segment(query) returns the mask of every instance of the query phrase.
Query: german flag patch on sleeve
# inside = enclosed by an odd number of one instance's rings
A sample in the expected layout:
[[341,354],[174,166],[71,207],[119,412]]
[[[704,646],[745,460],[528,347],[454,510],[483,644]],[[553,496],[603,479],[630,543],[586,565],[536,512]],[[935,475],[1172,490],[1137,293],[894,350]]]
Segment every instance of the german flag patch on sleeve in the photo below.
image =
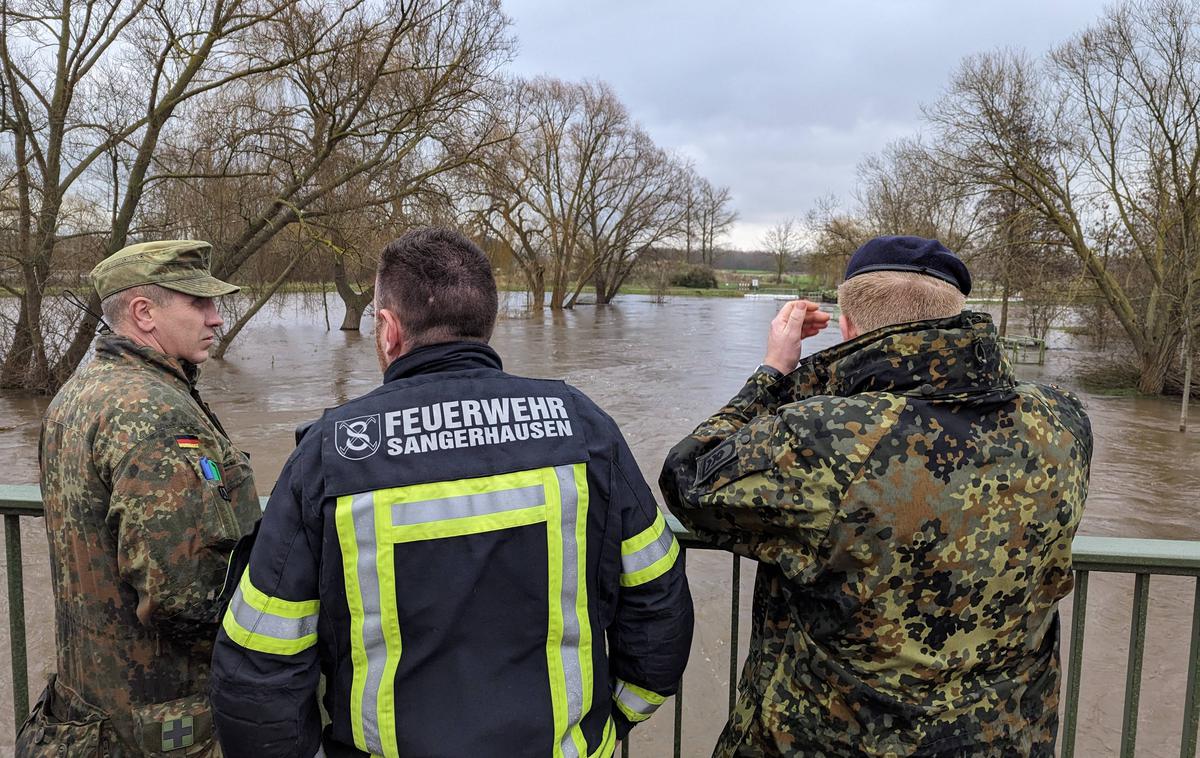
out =
[[190,435],[176,435],[175,438],[178,447],[188,449],[198,449],[200,446],[200,441],[198,437]]

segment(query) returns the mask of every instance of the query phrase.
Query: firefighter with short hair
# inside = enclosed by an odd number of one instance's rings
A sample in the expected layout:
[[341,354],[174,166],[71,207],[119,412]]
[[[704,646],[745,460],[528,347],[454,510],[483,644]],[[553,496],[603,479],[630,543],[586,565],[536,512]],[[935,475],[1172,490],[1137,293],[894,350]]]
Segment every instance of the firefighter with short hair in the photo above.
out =
[[[498,308],[495,282],[483,251],[454,231],[428,229],[409,232],[385,247],[377,273],[375,342],[385,382],[371,393],[329,411],[304,433],[271,495],[255,546],[218,635],[211,691],[219,737],[227,756],[559,756],[611,756],[618,740],[674,692],[687,660],[694,620],[679,548],[615,423],[581,392],[562,382],[517,377],[503,371],[500,358],[488,344]],[[327,678],[324,706],[332,721],[323,731],[315,697],[321,672]]]

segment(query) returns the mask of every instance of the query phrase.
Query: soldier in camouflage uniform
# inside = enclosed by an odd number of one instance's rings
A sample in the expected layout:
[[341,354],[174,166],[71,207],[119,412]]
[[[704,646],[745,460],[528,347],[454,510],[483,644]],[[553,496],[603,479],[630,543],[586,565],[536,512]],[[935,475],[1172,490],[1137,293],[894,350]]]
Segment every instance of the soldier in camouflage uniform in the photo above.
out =
[[247,456],[235,447],[196,389],[198,365],[206,359],[220,320],[213,298],[238,289],[209,275],[207,242],[169,241],[132,245],[102,261],[91,274],[114,334],[103,334],[96,342],[94,359],[63,386],[46,413],[40,441],[41,478],[57,617],[57,673],[17,738],[18,756],[220,756],[205,693],[227,562],[237,540],[251,529],[261,512]]
[[1056,737],[1059,681],[1059,601],[1073,589],[1071,545],[1086,495],[1092,440],[1089,422],[1077,398],[1055,387],[1016,381],[987,315],[960,311],[971,281],[964,265],[934,240],[880,237],[855,253],[841,291],[843,343],[799,362],[801,337],[816,334],[830,319],[809,302],[788,303],[772,324],[767,360],[729,403],[671,450],[659,481],[672,512],[704,542],[758,560],[751,648],[740,680],[738,704],[715,750],[717,756],[1053,756]]

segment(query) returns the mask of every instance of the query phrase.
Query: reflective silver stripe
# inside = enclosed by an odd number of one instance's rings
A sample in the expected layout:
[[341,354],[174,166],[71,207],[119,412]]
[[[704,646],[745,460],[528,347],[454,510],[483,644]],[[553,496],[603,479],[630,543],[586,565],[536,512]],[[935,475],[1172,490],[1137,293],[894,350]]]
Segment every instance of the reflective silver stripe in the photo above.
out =
[[631,689],[624,681],[618,680],[618,687],[613,697],[633,712],[641,715],[647,718],[655,712],[659,706],[659,704],[649,702]]
[[580,631],[576,605],[577,601],[578,579],[577,563],[579,546],[576,541],[578,499],[573,466],[567,465],[554,468],[560,491],[560,514],[562,549],[561,607],[563,622],[561,650],[567,701],[567,723],[560,745],[564,758],[580,758],[571,733],[582,720],[583,698],[582,664],[580,658]]
[[631,574],[649,567],[667,555],[674,541],[674,537],[669,527],[666,527],[657,539],[634,553],[622,556],[622,573]]
[[297,618],[289,618],[261,611],[253,607],[245,600],[241,587],[239,586],[230,604],[229,611],[240,626],[252,633],[277,639],[294,641],[317,632],[318,614]]
[[366,493],[353,496],[352,511],[358,555],[356,568],[363,610],[363,622],[362,642],[367,658],[367,673],[362,700],[363,736],[369,751],[380,754],[384,752],[380,736],[378,718],[378,691],[387,658],[387,650],[382,628],[382,617],[376,559],[376,536],[374,493]]
[[545,503],[544,487],[540,484],[520,488],[422,501],[398,503],[392,506],[392,520],[394,526],[408,526],[476,516],[489,515],[539,506]]

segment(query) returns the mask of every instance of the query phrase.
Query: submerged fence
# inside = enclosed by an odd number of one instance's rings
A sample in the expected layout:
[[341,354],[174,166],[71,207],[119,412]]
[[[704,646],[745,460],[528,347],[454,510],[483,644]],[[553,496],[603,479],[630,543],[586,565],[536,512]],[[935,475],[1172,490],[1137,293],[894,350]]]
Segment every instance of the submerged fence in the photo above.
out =
[[[1197,728],[1200,718],[1200,541],[1188,541],[1087,537],[1076,537],[1073,547],[1076,584],[1072,602],[1070,641],[1064,697],[1064,717],[1059,741],[1062,758],[1074,758],[1090,575],[1098,572],[1134,575],[1134,580],[1120,750],[1121,758],[1132,758],[1135,753],[1151,577],[1157,575],[1186,576],[1196,578],[1187,669],[1187,679],[1180,754],[1181,758],[1195,758],[1197,751]],[[21,517],[40,518],[42,509],[38,487],[0,485],[0,513],[4,517],[7,593],[9,603],[10,651],[15,723],[19,726],[29,710],[21,530]],[[738,671],[740,589],[742,558],[731,557],[731,597],[729,619],[729,708],[733,708]],[[683,719],[686,693],[682,688],[674,700],[674,757],[682,755]],[[679,560],[686,562],[688,549],[704,549],[703,545],[695,543],[673,518],[667,518],[684,547]],[[622,746],[621,756],[628,758],[630,751],[627,743]]]

